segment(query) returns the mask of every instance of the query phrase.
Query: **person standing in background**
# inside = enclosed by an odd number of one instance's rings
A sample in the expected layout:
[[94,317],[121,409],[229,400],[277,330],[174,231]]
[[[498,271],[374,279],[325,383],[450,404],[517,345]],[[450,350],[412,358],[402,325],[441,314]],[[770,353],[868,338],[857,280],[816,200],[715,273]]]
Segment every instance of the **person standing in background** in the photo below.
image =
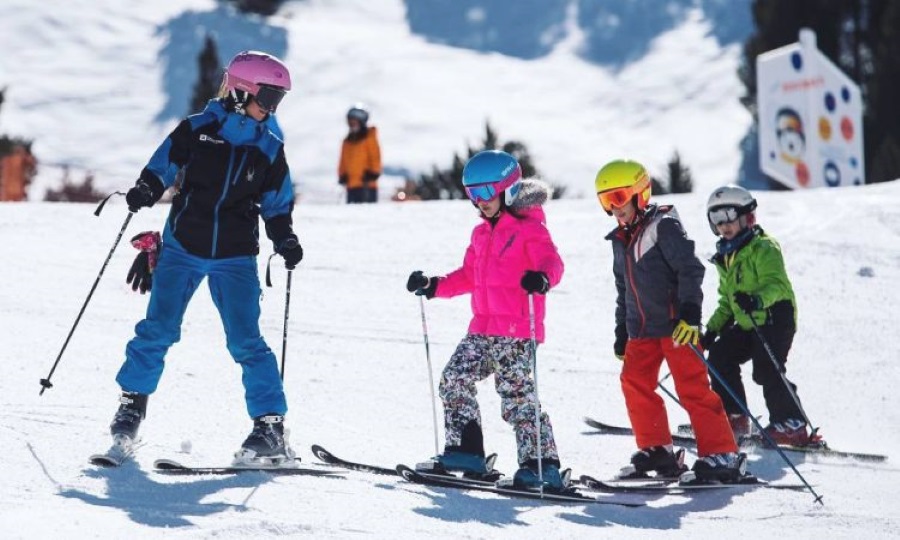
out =
[[13,202],[23,201],[27,199],[27,188],[30,184],[36,171],[36,160],[27,147],[21,144],[15,144],[9,154],[0,158],[0,201]]
[[381,174],[381,154],[380,147],[377,137],[377,127],[368,125],[369,112],[362,104],[355,104],[347,113],[347,122],[349,131],[342,144],[338,173],[339,177],[339,184],[346,188],[348,204],[357,203],[376,203],[378,196],[378,188],[377,181]]

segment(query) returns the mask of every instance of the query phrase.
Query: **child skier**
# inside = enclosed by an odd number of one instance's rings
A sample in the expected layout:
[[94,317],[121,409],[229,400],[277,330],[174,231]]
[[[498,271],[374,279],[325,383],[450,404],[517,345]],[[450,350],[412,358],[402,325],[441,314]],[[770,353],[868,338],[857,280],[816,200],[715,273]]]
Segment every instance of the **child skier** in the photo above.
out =
[[[132,242],[153,255],[140,254],[129,274],[129,281],[151,292],[146,318],[136,326],[134,338],[127,344],[124,362],[116,378],[122,390],[121,404],[111,424],[114,446],[127,456],[146,412],[148,396],[157,389],[168,348],[180,339],[181,322],[189,300],[204,277],[208,278],[211,295],[223,321],[229,353],[242,368],[246,405],[255,425],[235,457],[235,465],[274,464],[292,461],[293,455],[284,437],[283,419],[287,406],[275,357],[261,336],[258,322],[260,287],[257,271],[258,215],[264,219],[266,233],[290,270],[301,261],[303,252],[292,229],[293,188],[274,111],[292,84],[287,66],[271,55],[249,50],[235,56],[226,69],[219,98],[210,101],[203,112],[184,119],[156,151],[125,198],[131,212],[154,205],[175,180],[177,170],[183,170],[183,180],[164,227],[161,251],[152,232],[139,234]],[[155,269],[149,264],[160,253]]]
[[514,157],[502,151],[483,151],[471,158],[463,170],[463,183],[470,200],[480,211],[481,223],[474,228],[462,267],[442,277],[427,277],[420,271],[412,272],[406,289],[426,296],[447,298],[471,292],[473,316],[468,331],[443,371],[439,389],[444,406],[446,439],[444,453],[435,457],[433,462],[419,466],[478,475],[487,473],[479,407],[476,398],[475,383],[493,374],[497,391],[502,400],[502,417],[515,429],[520,469],[514,475],[514,486],[529,488],[540,487],[537,461],[540,456],[544,488],[564,489],[559,469],[560,463],[548,414],[541,412],[540,451],[537,446],[535,409],[538,405],[532,376],[528,294],[534,294],[534,317],[537,343],[544,340],[545,294],[560,281],[564,270],[563,263],[545,225],[545,216],[541,206],[548,199],[549,189],[539,182],[521,180],[522,170]]
[[682,405],[687,411],[696,434],[699,458],[692,468],[699,480],[737,481],[744,472],[745,455],[739,453],[720,399],[711,389],[704,364],[688,346],[698,344],[702,297],[701,284],[705,269],[694,253],[694,243],[687,236],[673,207],[650,204],[651,188],[650,178],[643,166],[633,161],[611,161],[599,171],[594,182],[602,208],[617,220],[618,226],[606,238],[612,242],[614,275],[617,292],[614,354],[624,362],[620,378],[628,412],[639,450],[630,458],[634,473],[645,474],[651,470],[665,476],[678,476],[687,469],[674,452],[665,405],[655,390],[663,357],[667,360]]
[[[707,215],[711,231],[719,237],[713,259],[719,276],[719,299],[717,308],[709,321],[702,342],[709,350],[709,361],[745,405],[747,396],[741,379],[741,365],[752,358],[753,380],[762,386],[771,423],[764,429],[776,444],[805,445],[811,442],[804,413],[796,393],[796,386],[782,376],[796,330],[796,300],[785,269],[780,245],[755,222],[757,202],[746,189],[731,184],[717,189],[710,196],[707,205]],[[721,398],[736,436],[749,435],[750,419],[717,380],[713,379],[712,387]],[[754,335],[754,323],[774,354],[774,360],[770,357],[759,337]]]

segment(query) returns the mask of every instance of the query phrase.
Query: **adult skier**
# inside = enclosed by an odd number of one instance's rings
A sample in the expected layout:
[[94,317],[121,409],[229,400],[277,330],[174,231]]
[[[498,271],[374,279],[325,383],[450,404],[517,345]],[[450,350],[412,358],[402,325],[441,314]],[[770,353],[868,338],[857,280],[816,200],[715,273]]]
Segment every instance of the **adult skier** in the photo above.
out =
[[[741,376],[741,365],[752,359],[753,380],[762,386],[769,417],[769,425],[764,429],[776,444],[805,445],[811,442],[804,413],[796,393],[796,385],[784,378],[785,366],[796,330],[796,300],[785,266],[780,245],[756,223],[757,202],[746,189],[731,184],[714,190],[707,201],[707,217],[712,232],[719,237],[713,259],[719,276],[719,298],[717,307],[709,321],[702,342],[709,351],[709,361],[745,405],[746,395]],[[735,435],[741,436],[750,434],[750,419],[717,379],[713,379],[712,387],[721,397]],[[765,349],[763,342],[755,333],[754,323],[774,354],[774,362]]]
[[342,142],[338,168],[339,184],[345,186],[347,194],[347,203],[376,203],[378,196],[378,186],[377,182],[382,172],[381,153],[376,127],[369,124],[369,112],[363,104],[356,104],[348,110],[346,117],[348,126],[348,133]]
[[666,476],[677,476],[687,469],[674,451],[665,404],[656,391],[661,363],[666,358],[681,403],[688,413],[697,438],[698,458],[692,468],[700,480],[735,481],[745,472],[745,456],[739,453],[720,399],[711,389],[704,364],[688,346],[699,344],[702,296],[701,284],[706,269],[694,254],[694,243],[687,236],[673,207],[650,204],[651,182],[645,168],[635,161],[617,160],[604,165],[596,175],[595,186],[599,201],[606,213],[616,218],[617,226],[606,238],[611,241],[613,250],[613,270],[617,292],[614,353],[623,363],[620,379],[629,416],[639,449],[630,459],[635,473],[642,474],[653,471]]
[[[134,338],[126,345],[125,360],[116,379],[122,390],[119,407],[110,426],[116,448],[127,456],[147,411],[148,396],[156,390],[168,348],[180,339],[180,329],[187,302],[205,277],[224,326],[228,351],[241,368],[247,409],[254,427],[235,456],[235,466],[271,465],[292,462],[293,454],[285,438],[283,423],[287,408],[276,359],[259,332],[260,286],[257,270],[259,216],[263,217],[266,233],[290,270],[300,262],[304,253],[292,228],[293,188],[281,138],[274,117],[275,109],[292,85],[288,69],[280,60],[264,52],[244,51],[233,57],[226,70],[219,97],[210,101],[203,112],[185,118],[158,148],[125,198],[131,212],[153,205],[174,182],[179,169],[184,178],[174,199],[159,246],[153,233],[141,233],[132,242],[146,251],[138,256],[127,279],[137,287],[151,290],[146,318],[136,325]],[[158,254],[158,262],[153,269],[150,263]]]
[[409,275],[407,290],[427,296],[447,298],[470,293],[473,316],[466,334],[442,372],[439,390],[443,402],[445,422],[445,450],[430,462],[418,465],[420,469],[433,468],[475,474],[487,474],[479,407],[476,398],[475,383],[493,375],[496,389],[501,398],[502,418],[515,428],[519,468],[514,477],[514,486],[530,488],[540,487],[538,462],[541,458],[544,488],[564,489],[559,469],[560,463],[549,416],[541,410],[540,453],[535,422],[538,403],[532,375],[528,294],[533,294],[536,342],[544,341],[545,294],[561,280],[564,266],[545,224],[545,215],[541,207],[549,195],[549,188],[540,182],[523,180],[520,165],[512,155],[501,151],[483,151],[472,157],[464,166],[463,181],[467,195],[480,212],[481,222],[475,227],[461,267],[442,277],[428,277],[420,270]]

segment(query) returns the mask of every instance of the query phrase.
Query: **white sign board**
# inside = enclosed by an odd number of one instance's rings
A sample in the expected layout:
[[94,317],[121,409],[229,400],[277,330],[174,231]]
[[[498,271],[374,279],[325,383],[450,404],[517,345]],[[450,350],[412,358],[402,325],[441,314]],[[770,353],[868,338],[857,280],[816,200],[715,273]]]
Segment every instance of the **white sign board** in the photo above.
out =
[[815,33],[802,28],[799,42],[759,55],[756,60],[760,158],[760,167],[767,174],[785,186],[796,189],[809,187],[859,185],[865,183],[862,131],[862,102],[859,87],[816,48]]

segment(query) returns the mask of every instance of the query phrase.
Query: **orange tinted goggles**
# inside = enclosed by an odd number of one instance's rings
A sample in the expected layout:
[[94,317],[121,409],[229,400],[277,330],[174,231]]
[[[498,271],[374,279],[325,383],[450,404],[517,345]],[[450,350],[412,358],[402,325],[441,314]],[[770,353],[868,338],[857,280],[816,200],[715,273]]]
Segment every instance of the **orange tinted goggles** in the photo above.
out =
[[613,208],[618,208],[623,206],[629,202],[634,197],[635,193],[634,189],[631,187],[623,187],[597,193],[598,200],[605,211],[611,212]]

